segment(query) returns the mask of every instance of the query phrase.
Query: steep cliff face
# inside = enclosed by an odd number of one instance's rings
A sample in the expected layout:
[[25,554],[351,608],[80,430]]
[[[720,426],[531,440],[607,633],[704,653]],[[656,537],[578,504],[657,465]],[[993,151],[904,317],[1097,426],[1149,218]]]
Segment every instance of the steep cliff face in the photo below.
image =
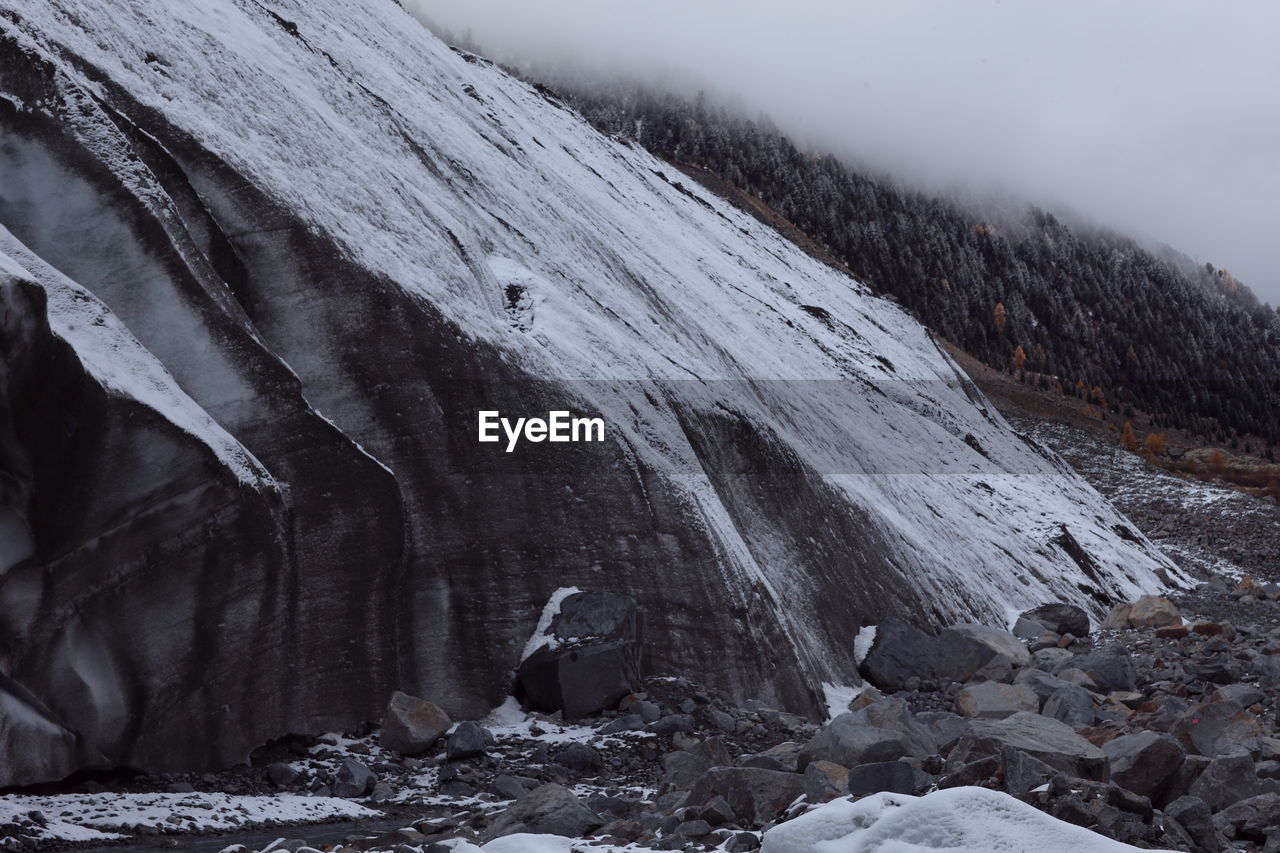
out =
[[[229,764],[269,737],[371,720],[393,688],[431,696],[456,717],[475,716],[500,701],[547,595],[562,586],[635,595],[645,612],[648,668],[688,673],[730,691],[813,711],[825,682],[857,682],[849,645],[858,628],[894,613],[934,620],[1003,618],[1009,609],[1063,597],[1096,605],[1158,586],[1154,571],[1175,569],[1058,459],[1012,431],[911,318],[642,153],[600,136],[558,103],[480,60],[452,53],[389,0],[210,0],[195,5],[152,0],[0,0],[0,637],[0,748],[22,758],[2,765],[0,786],[58,777],[86,763],[172,769]],[[482,408],[518,417],[565,409],[604,416],[607,441],[588,444],[479,444],[475,417]]]

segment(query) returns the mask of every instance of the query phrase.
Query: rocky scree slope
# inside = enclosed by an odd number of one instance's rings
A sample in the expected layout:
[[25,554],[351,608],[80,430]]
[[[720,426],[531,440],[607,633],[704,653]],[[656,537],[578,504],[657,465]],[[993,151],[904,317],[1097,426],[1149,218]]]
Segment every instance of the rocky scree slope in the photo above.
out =
[[[709,194],[676,180],[651,156],[602,137],[562,105],[477,58],[454,54],[389,0],[217,0],[193,5],[144,0],[0,0],[0,532],[1,786],[58,778],[81,766],[126,766],[158,771],[230,765],[275,735],[336,729],[377,715],[390,690],[430,688],[451,713],[475,718],[508,695],[511,671],[550,591],[570,584],[636,596],[649,616],[648,664],[806,713],[817,710],[823,683],[856,684],[845,646],[859,628],[892,613],[939,624],[963,617],[1000,621],[1010,609],[1053,598],[1083,597],[1094,609],[1156,587],[1168,561],[1053,455],[1013,431],[911,318]],[[477,409],[529,415],[561,407],[605,416],[605,443],[528,446],[512,454],[474,440]]]
[[[511,851],[589,849],[796,853],[876,850],[877,844],[910,843],[913,850],[1031,850],[1115,853],[1141,848],[1204,851],[1280,848],[1280,748],[1275,722],[1280,690],[1280,587],[1245,581],[1231,588],[1212,582],[1173,601],[1152,595],[1114,608],[1097,628],[1081,608],[1053,603],[1021,614],[1013,631],[973,624],[953,625],[937,635],[896,618],[878,627],[861,660],[869,685],[820,726],[756,700],[741,702],[682,678],[655,677],[613,706],[570,725],[557,714],[525,713],[512,701],[483,721],[454,722],[430,700],[395,693],[378,729],[283,740],[255,753],[253,766],[218,774],[184,774],[118,779],[110,790],[6,798],[15,834],[37,841],[68,835],[67,825],[114,832],[180,835],[233,825],[274,797],[288,807],[352,816],[355,824],[265,831],[242,828],[204,846],[242,853],[300,849],[440,853],[447,850]],[[1206,615],[1234,611],[1231,620]]]

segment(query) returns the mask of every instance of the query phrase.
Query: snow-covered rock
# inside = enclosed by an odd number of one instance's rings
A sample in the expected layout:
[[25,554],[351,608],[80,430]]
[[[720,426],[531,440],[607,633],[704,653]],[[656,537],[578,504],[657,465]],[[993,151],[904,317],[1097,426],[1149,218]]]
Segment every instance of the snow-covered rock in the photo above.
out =
[[1129,853],[1138,849],[1052,817],[1004,793],[981,788],[961,787],[936,791],[921,797],[900,794],[878,793],[856,801],[837,799],[764,832],[762,853],[891,853],[895,851],[967,853]]
[[[646,154],[599,135],[558,102],[479,59],[450,51],[390,0],[204,0],[0,0],[0,216],[5,335],[0,344],[0,670],[35,703],[62,756],[54,764],[109,763],[165,770],[235,763],[255,745],[289,731],[325,731],[376,717],[393,689],[429,690],[454,717],[476,716],[502,699],[549,593],[570,586],[635,596],[646,621],[648,664],[796,710],[821,711],[824,684],[858,684],[851,639],[888,615],[992,622],[1048,600],[1087,600],[1091,607],[1157,590],[1156,569],[1176,570],[1055,456],[1014,432],[912,318]],[[591,444],[479,444],[479,410],[529,417],[560,409],[604,417],[607,440]],[[0,771],[0,786],[59,774],[29,763]]]

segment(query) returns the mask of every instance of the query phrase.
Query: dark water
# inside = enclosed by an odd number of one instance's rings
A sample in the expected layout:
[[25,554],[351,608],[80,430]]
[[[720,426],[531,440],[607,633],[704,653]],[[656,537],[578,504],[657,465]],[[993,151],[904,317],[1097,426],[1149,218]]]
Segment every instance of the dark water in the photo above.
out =
[[377,818],[365,821],[346,821],[290,826],[263,827],[208,835],[136,836],[126,841],[95,847],[76,847],[77,853],[154,853],[165,850],[178,850],[193,853],[216,853],[233,844],[243,844],[251,850],[259,850],[278,838],[303,839],[313,846],[338,844],[351,835],[371,835],[407,826],[414,818],[402,817]]

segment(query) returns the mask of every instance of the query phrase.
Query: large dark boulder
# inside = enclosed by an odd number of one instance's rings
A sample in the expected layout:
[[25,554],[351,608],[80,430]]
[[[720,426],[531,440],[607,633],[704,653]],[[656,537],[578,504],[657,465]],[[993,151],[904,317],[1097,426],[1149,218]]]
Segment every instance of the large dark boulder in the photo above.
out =
[[1173,733],[1188,751],[1212,758],[1244,747],[1263,733],[1257,716],[1231,702],[1209,702],[1190,708],[1178,717],[1174,726]]
[[446,756],[449,761],[457,761],[484,755],[489,744],[493,742],[493,735],[477,723],[469,721],[459,724],[448,736],[446,743]]
[[614,706],[625,696],[640,689],[640,619],[635,600],[626,595],[578,592],[565,597],[543,635],[533,640],[540,645],[519,665],[517,676],[519,691],[530,704],[545,711],[562,711],[566,719],[578,719]]
[[1218,828],[1236,839],[1258,842],[1266,841],[1268,831],[1274,832],[1280,824],[1280,793],[1266,792],[1240,800],[1221,810],[1215,817],[1215,823]]
[[1128,790],[1155,800],[1163,794],[1169,782],[1177,772],[1185,756],[1185,752],[1176,739],[1165,733],[1144,731],[1133,734],[1120,736],[1105,743],[1102,748],[1109,761],[1112,781]]
[[1212,811],[1217,812],[1236,802],[1263,794],[1280,792],[1280,781],[1258,778],[1255,763],[1248,753],[1240,752],[1216,758],[1203,770],[1190,788],[1190,794],[1204,801]]
[[877,627],[872,645],[860,665],[860,672],[865,679],[882,690],[895,691],[906,689],[910,680],[931,681],[936,678],[935,663],[938,653],[937,639],[919,628],[897,617],[890,617]]
[[547,783],[525,793],[498,815],[482,836],[483,840],[519,833],[548,834],[574,838],[582,837],[604,824],[605,820],[571,792],[559,784]]
[[385,749],[409,756],[421,754],[431,748],[438,739],[446,734],[452,725],[449,715],[433,703],[396,690],[392,695],[383,717],[379,744]]
[[884,699],[856,711],[839,715],[819,730],[800,752],[799,765],[802,769],[811,760],[824,760],[848,767],[874,762],[891,761],[903,757],[924,758],[937,753],[937,742],[929,728],[915,720],[906,703],[898,699]]
[[695,783],[689,793],[687,804],[697,806],[705,805],[717,797],[723,797],[740,819],[758,826],[772,820],[797,798],[805,793],[805,775],[798,773],[791,773],[746,767],[712,767]]
[[1113,643],[1085,654],[1075,656],[1070,666],[1081,670],[1090,676],[1099,689],[1105,692],[1134,690],[1136,685],[1136,671],[1130,652],[1122,645]]
[[1214,822],[1211,810],[1205,802],[1197,797],[1184,795],[1169,803],[1164,810],[1165,815],[1177,822],[1200,848],[1207,851],[1218,851],[1224,846]]
[[1010,632],[989,626],[974,624],[960,624],[946,628],[937,639],[938,654],[935,665],[938,678],[963,683],[982,671],[990,680],[1011,681],[1017,669],[1031,665],[1030,653],[1024,644]]
[[1075,605],[1063,603],[1049,603],[1023,612],[1020,618],[1037,622],[1045,628],[1060,635],[1071,634],[1077,638],[1087,636],[1090,632],[1090,620],[1087,611]]
[[875,762],[859,765],[849,770],[847,788],[849,795],[860,796],[881,792],[908,794],[916,793],[921,784],[915,768],[905,761],[888,761],[886,762]]
[[1092,725],[1096,718],[1094,697],[1089,691],[1076,685],[1067,685],[1057,690],[1046,699],[1041,710],[1041,714],[1071,726]]
[[346,798],[356,798],[366,796],[372,792],[377,782],[377,776],[365,765],[353,759],[344,759],[335,775],[332,789],[335,796]]
[[976,720],[971,723],[969,734],[962,737],[949,757],[949,763],[969,763],[983,756],[996,756],[1006,747],[1022,752],[1071,776],[1086,779],[1104,779],[1107,771],[1106,755],[1098,748],[1061,722],[1029,712],[1020,712],[1004,719],[992,721]]

